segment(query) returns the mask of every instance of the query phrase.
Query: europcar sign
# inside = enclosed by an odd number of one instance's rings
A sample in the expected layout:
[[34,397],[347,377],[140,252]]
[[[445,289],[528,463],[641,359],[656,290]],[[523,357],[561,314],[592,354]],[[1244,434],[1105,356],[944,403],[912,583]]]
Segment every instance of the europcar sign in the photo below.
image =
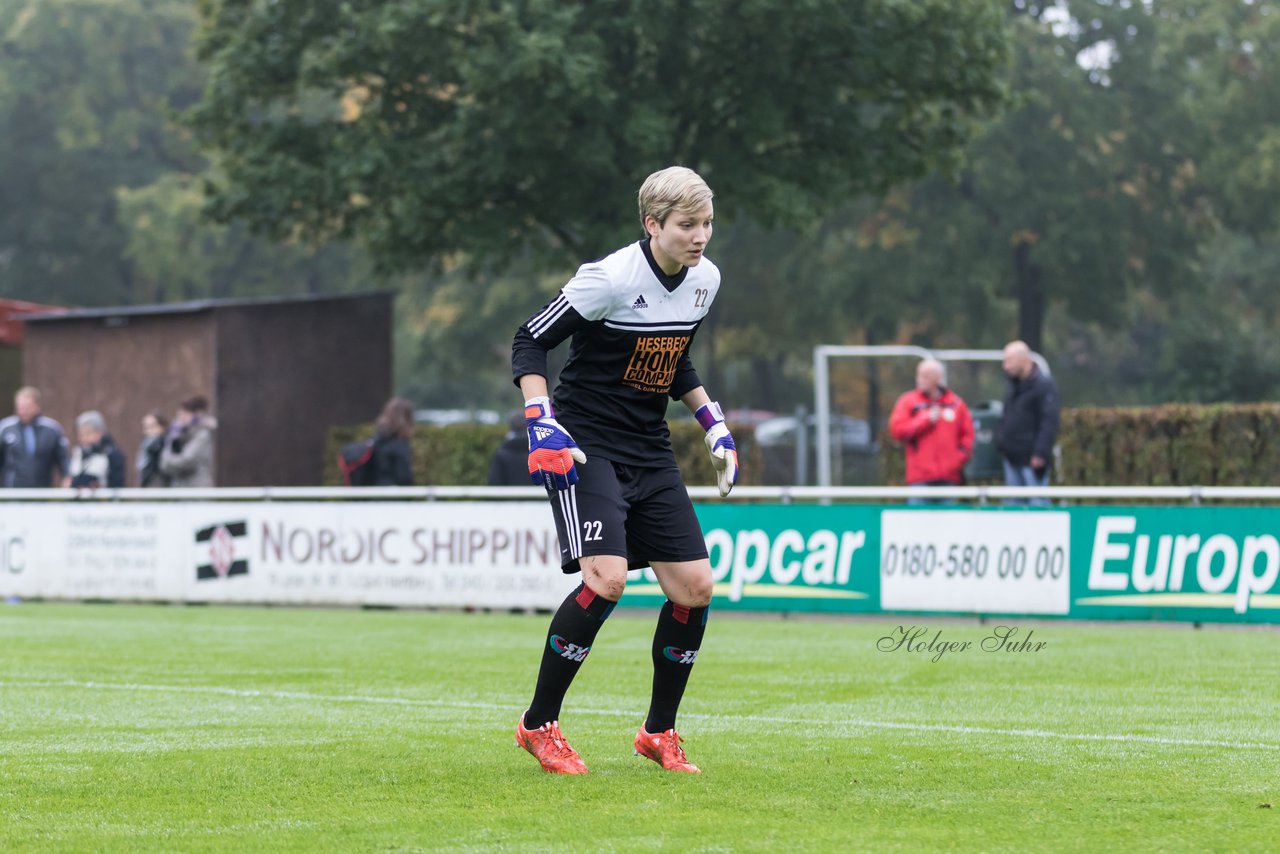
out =
[[[1229,622],[1280,622],[1280,508],[1190,507],[1075,507],[1044,509],[833,505],[742,505],[719,503],[697,507],[710,550],[716,586],[714,605],[722,608],[816,611],[1033,615],[1096,619],[1154,619]],[[661,595],[650,573],[634,573],[627,596]]]
[[[878,575],[880,508],[867,506],[741,505],[723,503],[697,506],[709,553],[715,584],[713,606],[741,609],[865,612],[879,610],[879,579]],[[647,597],[663,597],[651,570],[632,572],[623,605]]]
[[1280,615],[1280,510],[1273,508],[1202,507],[1198,508],[1143,507],[1139,508],[1079,508],[1073,511],[1073,542],[1089,558],[1078,562],[1073,573],[1074,599],[1072,617],[1134,617],[1226,621],[1232,620],[1272,622]]

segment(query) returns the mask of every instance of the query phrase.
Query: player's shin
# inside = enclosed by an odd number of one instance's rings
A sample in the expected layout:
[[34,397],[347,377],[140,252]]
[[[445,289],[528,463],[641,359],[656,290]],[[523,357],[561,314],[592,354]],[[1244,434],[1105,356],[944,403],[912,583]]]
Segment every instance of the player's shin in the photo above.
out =
[[550,721],[558,720],[563,699],[572,681],[588,654],[599,630],[613,609],[616,603],[596,594],[589,586],[581,584],[564,601],[552,619],[543,654],[533,700],[524,718],[526,728],[535,729]]
[[654,671],[652,700],[644,729],[650,733],[660,733],[674,728],[676,715],[704,634],[710,606],[686,607],[667,601],[660,612],[652,647]]

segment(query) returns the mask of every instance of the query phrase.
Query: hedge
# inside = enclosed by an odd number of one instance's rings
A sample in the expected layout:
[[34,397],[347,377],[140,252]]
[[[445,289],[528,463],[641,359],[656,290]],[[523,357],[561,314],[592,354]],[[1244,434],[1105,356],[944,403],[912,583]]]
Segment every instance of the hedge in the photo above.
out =
[[1280,475],[1280,404],[1231,404],[1197,405],[1174,404],[1147,408],[1078,408],[1064,411],[1060,436],[1061,462],[1055,482],[1065,485],[1142,485],[1273,486]]
[[[1059,437],[1060,459],[1052,480],[1055,485],[1140,485],[1271,486],[1280,482],[1280,404],[1232,404],[1196,405],[1173,404],[1140,408],[1075,408],[1063,410]],[[505,436],[505,425],[453,425],[444,427],[418,426],[412,441],[415,484],[422,485],[485,485],[491,454]],[[715,477],[706,454],[701,428],[692,420],[677,420],[669,424],[678,465],[688,485],[714,485]],[[758,485],[765,469],[763,456],[750,426],[730,424],[743,466],[739,484]],[[339,446],[372,433],[372,424],[330,429],[324,465],[324,484],[337,486],[342,481],[336,463]],[[903,449],[885,433],[880,438],[879,469],[882,483],[901,485],[904,481]]]
[[[443,426],[417,425],[412,441],[414,481],[418,485],[486,485],[491,454],[502,442],[507,430],[505,425],[466,424]],[[686,485],[715,485],[716,479],[703,441],[704,431],[693,419],[669,422],[672,446]],[[344,444],[373,435],[373,424],[330,428],[325,453],[323,481],[326,486],[341,485],[342,480],[337,464],[338,451]],[[759,475],[763,470],[763,460],[751,426],[729,424],[737,447],[742,467],[738,484],[751,485],[760,484]]]
[[[1114,408],[1082,407],[1063,410],[1058,441],[1060,458],[1051,482],[1055,485],[1158,486],[1271,486],[1280,481],[1280,404],[1226,404],[1204,405],[1172,404],[1152,407]],[[904,468],[901,446],[885,435],[881,437],[881,470],[884,483],[903,484]]]

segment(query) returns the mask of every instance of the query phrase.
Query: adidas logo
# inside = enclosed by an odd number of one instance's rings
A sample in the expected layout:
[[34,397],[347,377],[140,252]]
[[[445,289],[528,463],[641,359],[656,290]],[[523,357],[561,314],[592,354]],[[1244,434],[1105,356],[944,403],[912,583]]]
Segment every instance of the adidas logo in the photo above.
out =
[[644,295],[640,295],[632,305],[633,310],[643,309],[648,307],[648,305],[643,296]]
[[541,442],[545,440],[555,432],[549,427],[534,427],[534,433],[536,437],[536,441]]

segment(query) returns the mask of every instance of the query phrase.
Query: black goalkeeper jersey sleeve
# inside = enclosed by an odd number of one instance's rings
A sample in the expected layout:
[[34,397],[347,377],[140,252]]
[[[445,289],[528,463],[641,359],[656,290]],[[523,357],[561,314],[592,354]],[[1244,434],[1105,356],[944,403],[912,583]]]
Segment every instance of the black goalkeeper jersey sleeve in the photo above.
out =
[[672,277],[664,274],[653,259],[646,240],[627,246],[602,260],[583,265],[553,300],[527,320],[516,333],[512,354],[513,377],[547,373],[547,352],[571,338],[569,357],[552,395],[555,415],[587,455],[643,467],[663,467],[674,464],[665,417],[668,399],[678,398],[701,385],[688,349],[719,288],[719,271],[705,256],[696,267],[684,268]]

